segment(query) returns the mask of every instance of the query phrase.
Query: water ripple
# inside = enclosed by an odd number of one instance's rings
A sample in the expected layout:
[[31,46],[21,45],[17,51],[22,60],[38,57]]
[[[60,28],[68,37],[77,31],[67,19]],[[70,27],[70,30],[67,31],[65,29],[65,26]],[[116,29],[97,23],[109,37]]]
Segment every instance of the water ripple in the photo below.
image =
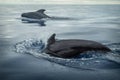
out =
[[[66,59],[54,57],[47,54],[43,52],[44,48],[45,48],[45,44],[44,41],[40,40],[30,39],[32,40],[27,40],[20,42],[15,45],[15,51],[18,53],[28,54],[33,55],[33,56],[38,58],[42,58],[49,61],[54,62],[58,64],[63,65],[69,67],[80,69],[107,69],[120,68],[120,63],[118,63],[119,61],[116,62],[116,60],[113,60],[116,58],[112,55],[107,55],[107,58],[106,55],[103,54],[103,52],[98,52],[92,51],[86,52],[82,54],[81,54],[78,56],[70,59]],[[117,60],[120,60],[120,54],[119,56],[120,48],[120,43],[114,43],[106,45],[111,48],[114,53],[115,54],[119,55]]]

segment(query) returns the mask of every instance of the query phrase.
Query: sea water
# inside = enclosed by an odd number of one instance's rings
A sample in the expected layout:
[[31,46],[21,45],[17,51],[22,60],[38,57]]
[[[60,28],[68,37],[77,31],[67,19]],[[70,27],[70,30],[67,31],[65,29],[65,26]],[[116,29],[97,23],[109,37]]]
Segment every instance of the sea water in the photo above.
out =
[[[30,4],[32,5],[0,5],[0,60],[0,80],[55,80],[89,80],[87,79],[96,80],[119,80],[120,78],[119,76],[120,72],[120,37],[120,5],[34,5]],[[56,33],[56,37],[58,40],[65,39],[83,39],[96,41],[101,43],[105,45],[113,51],[109,53],[110,55],[102,55],[100,54],[104,52],[86,52],[87,57],[84,55],[79,55],[78,57],[70,59],[64,59],[51,56],[44,53],[41,51],[45,48],[47,39],[54,33]],[[50,16],[54,17],[54,19],[47,19],[37,20],[33,19],[21,18],[21,14],[25,12],[29,12],[38,10],[40,9],[46,9],[46,14]],[[98,55],[95,54],[97,53]]]

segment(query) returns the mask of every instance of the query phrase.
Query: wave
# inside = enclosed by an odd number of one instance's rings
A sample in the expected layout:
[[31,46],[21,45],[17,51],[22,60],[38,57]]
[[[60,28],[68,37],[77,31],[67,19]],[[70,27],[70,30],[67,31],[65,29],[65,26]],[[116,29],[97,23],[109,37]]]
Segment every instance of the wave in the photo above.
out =
[[16,44],[15,47],[15,51],[18,53],[28,54],[33,55],[33,56],[38,58],[42,58],[51,62],[52,62],[68,67],[79,69],[93,70],[94,69],[111,69],[120,68],[120,43],[114,43],[106,45],[113,51],[108,53],[109,54],[103,54],[103,52],[98,52],[92,51],[86,52],[82,54],[81,54],[76,57],[69,59],[65,59],[51,56],[43,52],[43,51],[45,48],[45,42],[41,40],[33,39],[29,40],[25,40]]
[[41,26],[46,26],[46,21],[50,20],[54,21],[58,21],[67,20],[68,21],[75,20],[77,19],[66,17],[56,17],[46,18],[38,19],[34,19],[22,17],[20,18],[16,18],[19,19],[23,22],[21,23],[30,23],[28,24],[32,23],[36,23],[40,25]]
[[77,20],[79,19],[68,17],[61,17],[53,16],[49,18],[36,19],[28,18],[24,17],[18,18],[16,19],[20,19],[24,21],[36,21],[36,22],[49,20]]
[[57,17],[54,16],[49,19],[51,20],[77,20],[79,19],[68,17],[59,17],[55,16]]

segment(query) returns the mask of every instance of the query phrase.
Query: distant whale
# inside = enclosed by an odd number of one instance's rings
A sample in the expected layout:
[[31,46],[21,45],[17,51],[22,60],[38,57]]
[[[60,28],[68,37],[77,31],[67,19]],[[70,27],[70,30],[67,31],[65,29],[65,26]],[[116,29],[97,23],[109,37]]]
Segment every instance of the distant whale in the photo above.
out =
[[35,19],[39,19],[46,18],[51,18],[49,16],[44,13],[45,9],[41,9],[39,10],[34,12],[30,12],[24,13],[21,15],[23,17]]
[[45,49],[45,53],[50,54],[50,55],[62,58],[71,58],[76,56],[80,54],[81,53],[88,51],[100,51],[107,52],[111,51],[109,48],[100,43],[94,41],[86,40],[72,39],[64,40],[60,40],[56,41],[55,39],[55,35],[57,34],[54,34],[48,39],[47,43],[47,47]]

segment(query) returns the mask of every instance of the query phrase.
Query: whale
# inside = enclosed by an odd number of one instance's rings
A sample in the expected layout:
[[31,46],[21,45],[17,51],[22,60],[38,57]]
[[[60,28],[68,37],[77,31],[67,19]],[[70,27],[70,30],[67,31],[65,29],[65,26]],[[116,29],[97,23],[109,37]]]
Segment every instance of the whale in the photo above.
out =
[[23,13],[22,12],[21,17],[24,17],[34,19],[38,19],[47,18],[51,18],[43,12],[45,12],[45,9],[41,9],[34,12],[31,12]]
[[53,34],[48,38],[46,47],[44,51],[45,53],[50,55],[53,56],[61,58],[72,58],[82,53],[89,51],[101,51],[106,53],[111,51],[111,49],[110,49],[104,45],[98,42],[89,40],[74,39],[71,39],[57,40],[55,38],[56,34],[55,33]]

